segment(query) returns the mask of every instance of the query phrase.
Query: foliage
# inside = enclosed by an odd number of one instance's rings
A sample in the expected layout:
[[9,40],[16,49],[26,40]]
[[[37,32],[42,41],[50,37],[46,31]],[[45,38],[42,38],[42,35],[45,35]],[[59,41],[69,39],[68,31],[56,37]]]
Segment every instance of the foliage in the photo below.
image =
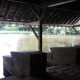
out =
[[3,28],[4,30],[9,31],[18,31],[18,27],[9,27],[7,26]]
[[[56,27],[50,26],[51,27],[47,26],[43,26],[42,29],[42,33],[46,35],[48,34],[51,35],[66,35],[64,34],[69,35],[76,35],[76,31],[71,27],[60,27],[54,26]],[[15,25],[5,24],[0,24],[0,31],[27,31],[30,35],[31,31],[32,31],[29,26],[23,25],[19,25],[13,24]],[[38,34],[38,26],[32,26],[33,30],[34,29],[37,34]],[[80,32],[80,27],[76,27],[75,29]],[[79,21],[74,25],[76,25],[80,24],[80,21]],[[14,32],[16,33],[18,32]],[[24,34],[25,34],[25,33],[24,32]],[[30,33],[29,33],[29,32],[30,32]]]
[[4,26],[3,24],[0,24],[0,30],[3,30]]

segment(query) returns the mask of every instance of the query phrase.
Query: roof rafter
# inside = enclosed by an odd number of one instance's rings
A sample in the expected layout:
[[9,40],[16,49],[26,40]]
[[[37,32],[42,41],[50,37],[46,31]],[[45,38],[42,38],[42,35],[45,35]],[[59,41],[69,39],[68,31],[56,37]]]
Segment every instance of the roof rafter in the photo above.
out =
[[65,22],[67,25],[68,20],[69,20],[73,13],[71,12],[69,12],[67,18],[63,21],[63,25]]
[[63,22],[65,19],[68,13],[68,12],[65,11],[62,18],[61,17],[59,22],[58,20],[58,23],[63,23]]
[[2,9],[2,7],[4,3],[4,0],[2,0],[2,2],[0,8],[0,12]]
[[38,18],[40,18],[38,14],[35,10],[31,5],[31,4],[28,3],[29,6]]
[[31,16],[33,12],[32,11],[26,20],[27,21]]
[[49,19],[49,24],[51,22],[54,17],[56,11],[57,12],[59,10],[55,9],[52,11],[52,16],[50,20]]
[[73,25],[74,24],[78,21],[80,20],[80,16],[74,21]]
[[[47,15],[47,16],[44,20],[45,23],[49,17],[50,16],[52,16],[50,20],[54,17],[56,16],[57,16],[58,13],[57,12],[59,11],[56,9],[52,9],[54,10]],[[54,16],[55,12],[56,14],[55,16]],[[49,20],[49,22],[50,22],[50,21]]]
[[8,16],[11,8],[13,4],[13,2],[11,2],[11,4],[6,15],[6,20]]
[[43,11],[42,16],[41,14],[41,18],[42,20],[44,16],[47,10],[47,9],[46,7]]
[[67,24],[70,24],[70,22],[73,18],[75,14],[76,13],[72,13],[70,17],[70,19],[68,19]]
[[15,15],[16,16],[18,11],[21,6],[21,2],[19,5],[20,6],[18,6],[16,11],[13,17],[13,19],[15,19]]
[[26,9],[24,9],[23,13],[20,18],[20,21],[22,19],[27,9],[27,6]]
[[[61,12],[54,21],[55,24],[58,21],[58,24],[65,12],[66,11],[62,10],[60,11]],[[58,20],[59,20],[59,21]]]
[[71,22],[72,25],[80,16],[80,14],[77,14],[77,18],[76,16],[75,19],[74,18]]
[[41,6],[45,8],[46,7],[51,7],[60,5],[73,2],[78,0],[57,0],[53,1],[49,1],[46,5],[45,3]]
[[70,21],[67,23],[72,24],[72,21],[76,19],[74,18],[76,18],[78,14],[77,13],[75,14],[74,15],[70,20]]

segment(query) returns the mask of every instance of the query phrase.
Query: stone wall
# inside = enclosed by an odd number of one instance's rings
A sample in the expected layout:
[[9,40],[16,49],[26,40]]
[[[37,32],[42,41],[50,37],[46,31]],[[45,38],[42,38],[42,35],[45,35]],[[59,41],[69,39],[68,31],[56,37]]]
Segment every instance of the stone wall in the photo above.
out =
[[77,56],[76,48],[74,47],[51,47],[50,50],[51,50],[52,58],[52,62],[55,64],[68,65],[75,65],[76,63],[76,54]]

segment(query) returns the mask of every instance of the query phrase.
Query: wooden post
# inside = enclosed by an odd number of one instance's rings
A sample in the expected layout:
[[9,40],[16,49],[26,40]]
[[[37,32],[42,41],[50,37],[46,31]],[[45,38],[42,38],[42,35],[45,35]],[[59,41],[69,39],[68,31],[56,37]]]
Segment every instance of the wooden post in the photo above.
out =
[[39,51],[42,51],[42,22],[41,18],[42,14],[42,8],[40,8],[40,11],[38,21],[39,26],[38,27],[38,31],[39,29],[38,34],[39,34],[38,39],[38,45]]
[[38,45],[39,51],[42,51],[42,23],[40,19],[38,19],[39,22],[38,31],[39,29],[38,34],[39,34],[38,39]]

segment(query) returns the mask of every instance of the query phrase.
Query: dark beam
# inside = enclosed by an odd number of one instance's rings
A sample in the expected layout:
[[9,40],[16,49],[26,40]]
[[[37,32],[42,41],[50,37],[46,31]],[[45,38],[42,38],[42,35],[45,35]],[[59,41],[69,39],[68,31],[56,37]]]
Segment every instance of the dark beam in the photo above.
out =
[[12,2],[9,9],[8,10],[6,17],[6,20],[8,16],[13,4],[13,2]]
[[38,35],[39,33],[38,41],[38,45],[39,51],[42,51],[42,22],[41,18],[43,11],[41,7],[40,10],[38,21],[39,24],[38,29]]
[[63,20],[63,24],[67,24],[68,20],[72,17],[73,13],[74,12],[69,12],[69,13],[68,17],[67,15],[64,21]]
[[26,20],[26,21],[30,18],[33,13],[34,12],[31,12]]
[[20,6],[18,6],[16,11],[14,12],[16,12],[13,17],[13,19],[15,19],[15,15],[16,16],[18,11],[20,8],[21,4],[18,5]]
[[37,17],[35,16],[33,20],[34,22]]
[[56,0],[54,1],[50,1],[46,3],[42,4],[42,7],[45,7],[43,8],[47,7],[51,7],[60,5],[73,2],[78,0]]
[[80,20],[80,16],[74,21],[73,25],[74,24],[78,21]]
[[80,14],[77,14],[76,18],[75,19],[71,21],[71,25],[72,24],[79,18]]
[[55,7],[55,9],[58,9],[70,12],[76,13],[80,13],[80,12],[71,10],[59,8]]
[[73,27],[72,27],[76,32],[76,33],[80,35],[80,33]]
[[70,24],[72,24],[72,21],[76,18],[78,14],[75,14],[69,23]]
[[29,7],[30,7],[37,17],[38,19],[39,17],[38,12],[34,11],[36,10],[31,6],[32,5],[28,3]]
[[38,31],[39,35],[38,40],[39,51],[42,51],[42,24],[41,20],[37,20],[39,21],[39,27],[38,25],[39,33]]
[[48,14],[44,20],[45,23],[48,18],[49,18],[50,14],[49,15]]
[[68,14],[68,13],[69,12],[65,11],[63,16],[58,23],[63,23],[63,22]]
[[1,12],[3,4],[4,4],[4,0],[2,0],[2,2],[0,8],[0,12]]
[[53,17],[57,16],[58,12],[58,11],[59,10],[55,9],[51,12],[49,12],[49,13],[44,20],[45,23],[50,16],[51,16],[51,19],[48,21],[50,22],[52,18],[53,21]]
[[47,11],[46,13],[42,19],[44,22],[45,20],[50,13],[51,9],[47,8],[46,7]]
[[76,14],[77,13],[73,13],[69,20],[68,20],[67,24],[71,24],[70,23],[74,18]]
[[20,21],[22,19],[27,9],[28,8],[24,9],[23,13],[20,18]]
[[[57,11],[59,10],[55,9],[52,11],[52,16],[50,20],[49,19],[49,23],[53,20],[55,16],[54,17],[55,13],[59,12]],[[58,14],[56,14],[56,15],[57,15]]]
[[7,0],[10,1],[18,3],[22,3],[27,4],[27,3],[36,4],[40,4],[40,2],[36,0],[31,1],[33,0]]
[[7,0],[9,1],[18,3],[22,3],[26,4],[28,3],[24,1],[14,0]]
[[58,15],[54,21],[55,24],[56,22],[59,23],[59,22],[64,15],[65,11],[63,10],[61,10]]
[[35,31],[30,24],[29,26],[36,37],[38,40],[38,36]]
[[43,16],[44,18],[46,11],[47,13],[47,9],[46,7],[43,11],[42,16],[41,14],[41,19],[43,19]]

